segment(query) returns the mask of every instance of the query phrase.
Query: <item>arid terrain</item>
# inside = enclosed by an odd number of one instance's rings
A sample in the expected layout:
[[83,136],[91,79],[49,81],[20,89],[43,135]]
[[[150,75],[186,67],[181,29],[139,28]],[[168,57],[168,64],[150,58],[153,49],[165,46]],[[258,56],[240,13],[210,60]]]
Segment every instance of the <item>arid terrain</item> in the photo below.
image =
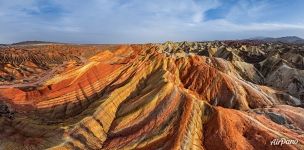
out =
[[[4,45],[0,45],[0,150],[40,150],[44,149],[59,150],[90,150],[141,149],[152,150],[157,149],[190,150],[194,149],[217,150],[249,150],[253,149],[264,150],[291,150],[304,149],[304,44],[294,43],[268,42],[256,40],[243,40],[240,41],[180,42],[170,42],[154,44],[94,45],[59,44],[53,43]],[[289,140],[296,140],[297,144],[285,144],[273,145],[270,141],[283,138]]]

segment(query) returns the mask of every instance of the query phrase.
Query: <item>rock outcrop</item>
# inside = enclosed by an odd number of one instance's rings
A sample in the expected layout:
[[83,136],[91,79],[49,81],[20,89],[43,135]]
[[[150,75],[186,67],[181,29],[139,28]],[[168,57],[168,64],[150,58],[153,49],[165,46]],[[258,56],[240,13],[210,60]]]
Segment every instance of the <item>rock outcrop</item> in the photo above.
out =
[[[0,90],[1,111],[0,122],[0,149],[20,150],[25,149],[39,150],[43,149],[62,150],[87,149],[149,149],[247,149],[304,149],[304,111],[303,107],[304,75],[302,68],[304,47],[300,45],[288,45],[272,43],[261,43],[238,41],[216,42],[167,42],[162,44],[87,46],[55,45],[27,47],[20,46],[0,51],[1,63],[0,74],[13,76],[12,80],[2,79]],[[296,140],[297,144],[289,145],[271,145],[271,141],[281,138]],[[24,82],[27,77],[36,76],[46,74],[39,79],[35,79]],[[24,64],[30,72],[25,76],[20,69]]]

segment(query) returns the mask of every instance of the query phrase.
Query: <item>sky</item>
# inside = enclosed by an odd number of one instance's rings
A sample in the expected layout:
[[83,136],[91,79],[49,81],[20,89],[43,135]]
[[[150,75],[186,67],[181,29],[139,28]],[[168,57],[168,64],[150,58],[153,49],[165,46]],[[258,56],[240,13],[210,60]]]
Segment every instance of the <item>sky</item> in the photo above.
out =
[[195,41],[240,39],[256,37],[267,37],[298,36],[304,38],[304,0],[0,0],[0,43],[10,43],[33,40],[76,43],[143,43],[173,41]]

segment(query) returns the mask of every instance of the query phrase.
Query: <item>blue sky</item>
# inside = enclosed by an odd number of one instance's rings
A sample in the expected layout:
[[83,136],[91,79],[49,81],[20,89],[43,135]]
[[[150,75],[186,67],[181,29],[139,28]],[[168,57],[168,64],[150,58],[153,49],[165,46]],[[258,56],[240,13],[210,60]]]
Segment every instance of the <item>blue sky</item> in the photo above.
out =
[[304,0],[294,0],[290,1],[286,0],[85,0],[0,0],[0,43],[9,43],[28,40],[37,40],[80,43],[137,43],[173,41],[192,41],[213,40],[240,39],[253,37],[268,36],[276,37],[292,35],[298,36],[304,38]]

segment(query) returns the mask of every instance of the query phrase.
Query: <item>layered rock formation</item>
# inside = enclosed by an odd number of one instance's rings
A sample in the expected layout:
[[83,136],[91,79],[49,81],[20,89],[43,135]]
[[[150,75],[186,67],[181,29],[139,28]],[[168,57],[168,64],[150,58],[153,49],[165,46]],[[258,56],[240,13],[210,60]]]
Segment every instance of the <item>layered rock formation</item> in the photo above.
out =
[[107,47],[111,49],[116,46],[110,45],[64,45],[56,44],[54,45],[50,44],[45,45],[32,45],[12,46],[0,47],[0,84],[4,84],[8,85],[24,83],[33,83],[33,81],[37,81],[42,76],[46,76],[49,74],[53,74],[53,72],[60,72],[64,67],[78,66],[82,65],[86,60],[88,58],[94,55],[103,48]]
[[[12,65],[13,69],[20,71],[19,66],[26,63],[34,63],[36,69],[42,69],[47,76],[25,82],[24,79],[39,74],[39,70],[35,70],[27,75],[16,77],[17,73],[7,71],[4,66],[0,71],[15,77],[13,81],[5,79],[0,87],[0,98],[3,111],[0,120],[0,149],[20,150],[25,149],[48,149],[59,150],[84,149],[212,149],[304,149],[304,124],[303,93],[304,89],[303,56],[304,47],[300,45],[292,45],[239,41],[231,41],[217,42],[168,42],[161,44],[99,46],[92,50],[92,46],[55,45],[28,47],[13,47],[0,54],[2,66]],[[271,141],[282,138],[294,140],[298,143],[291,145],[271,145]],[[68,49],[75,48],[71,51],[60,51],[64,46]],[[41,50],[49,53],[42,54]]]

